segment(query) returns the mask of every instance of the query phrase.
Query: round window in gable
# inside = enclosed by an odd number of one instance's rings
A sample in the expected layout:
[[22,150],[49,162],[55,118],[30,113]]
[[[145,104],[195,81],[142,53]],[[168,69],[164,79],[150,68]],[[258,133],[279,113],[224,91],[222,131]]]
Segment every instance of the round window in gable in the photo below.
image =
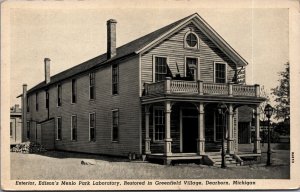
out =
[[188,34],[186,38],[186,42],[189,47],[195,47],[197,45],[198,41],[196,35],[192,33]]

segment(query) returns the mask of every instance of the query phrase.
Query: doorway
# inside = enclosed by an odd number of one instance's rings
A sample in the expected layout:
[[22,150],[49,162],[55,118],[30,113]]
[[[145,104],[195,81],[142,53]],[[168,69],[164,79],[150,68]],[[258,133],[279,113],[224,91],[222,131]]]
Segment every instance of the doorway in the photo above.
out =
[[182,152],[187,153],[195,153],[197,152],[197,148],[198,130],[198,123],[197,110],[195,109],[185,109],[183,110],[182,111]]

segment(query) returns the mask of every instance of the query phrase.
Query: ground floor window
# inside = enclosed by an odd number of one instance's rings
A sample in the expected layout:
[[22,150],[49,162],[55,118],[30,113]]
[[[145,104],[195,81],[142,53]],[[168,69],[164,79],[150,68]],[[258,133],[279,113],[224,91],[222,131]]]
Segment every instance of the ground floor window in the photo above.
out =
[[30,139],[30,121],[27,121],[27,139]]
[[[217,112],[216,111],[215,118],[215,140],[217,141],[221,141],[222,139],[223,133],[223,129],[226,130],[227,124],[227,118],[225,114],[224,121],[226,122],[223,122],[223,120],[222,115],[221,115]],[[225,129],[224,127],[225,125]],[[225,135],[224,137],[226,137]]]
[[89,139],[90,141],[94,141],[96,140],[95,135],[95,130],[96,126],[95,121],[95,113],[90,113],[89,116]]
[[10,122],[10,137],[12,137],[13,131],[12,132],[13,126],[13,122]]
[[56,138],[57,140],[61,140],[62,138],[62,118],[61,117],[57,117],[57,123],[56,127],[57,129],[56,134]]
[[112,141],[118,141],[119,139],[119,111],[117,110],[113,110],[112,113],[112,125],[113,123],[112,128]]
[[71,140],[75,140],[73,141],[77,140],[77,117],[76,115],[72,115],[71,118]]
[[164,109],[162,108],[154,108],[154,124],[153,122],[154,128],[154,141],[160,141],[164,140],[165,136],[165,118]]

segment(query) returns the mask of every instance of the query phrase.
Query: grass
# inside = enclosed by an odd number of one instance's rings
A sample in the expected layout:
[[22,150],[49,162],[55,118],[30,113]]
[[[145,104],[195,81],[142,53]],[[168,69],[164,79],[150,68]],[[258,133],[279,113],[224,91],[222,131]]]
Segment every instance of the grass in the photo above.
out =
[[[202,165],[192,164],[177,164],[173,166],[168,166],[151,163],[139,162],[130,162],[126,159],[111,157],[76,153],[55,151],[51,151],[40,154],[31,154],[11,153],[11,179],[96,179],[222,179],[220,178],[229,179],[289,179],[290,172],[289,167],[289,150],[274,150],[272,157],[273,166],[265,167],[266,155],[264,147],[260,164],[252,164],[245,166],[231,167],[224,169]],[[95,165],[81,165],[82,160],[93,163]]]

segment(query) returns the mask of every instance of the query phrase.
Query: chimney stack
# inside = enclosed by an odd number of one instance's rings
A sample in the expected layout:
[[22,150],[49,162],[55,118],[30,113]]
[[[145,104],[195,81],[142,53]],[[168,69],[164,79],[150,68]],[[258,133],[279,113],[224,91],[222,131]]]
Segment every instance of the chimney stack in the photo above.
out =
[[45,75],[45,82],[46,84],[50,83],[50,61],[52,61],[48,58],[45,58],[44,61]]
[[112,57],[116,56],[116,25],[117,21],[113,19],[111,19],[107,21],[107,59],[111,59]]

